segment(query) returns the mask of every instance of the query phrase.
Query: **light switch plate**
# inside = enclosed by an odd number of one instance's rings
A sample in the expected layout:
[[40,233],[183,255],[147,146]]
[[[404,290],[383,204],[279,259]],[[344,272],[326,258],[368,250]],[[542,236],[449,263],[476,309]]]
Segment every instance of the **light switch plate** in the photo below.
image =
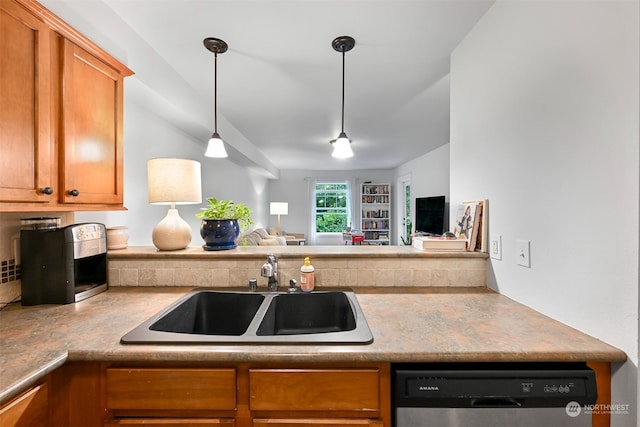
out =
[[529,268],[531,267],[530,256],[530,240],[516,240],[516,261],[518,265],[523,266]]
[[492,259],[501,260],[502,258],[502,254],[501,235],[493,234],[491,234],[490,239],[490,256]]

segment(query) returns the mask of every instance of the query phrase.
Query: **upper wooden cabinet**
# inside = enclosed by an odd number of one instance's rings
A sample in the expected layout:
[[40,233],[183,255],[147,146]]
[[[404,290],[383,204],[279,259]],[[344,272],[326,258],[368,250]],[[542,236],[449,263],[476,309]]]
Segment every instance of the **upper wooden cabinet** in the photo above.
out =
[[0,114],[3,118],[0,124],[0,211],[110,210],[123,208],[123,78],[133,73],[126,67],[33,0],[0,0],[0,91]]
[[45,23],[16,3],[2,0],[0,6],[0,118],[0,202],[25,202],[50,203],[52,196],[42,191],[46,188],[53,190],[56,186],[52,168],[54,161],[54,137],[51,113],[52,101],[50,68],[51,64],[51,30]]
[[67,39],[62,39],[62,123],[60,159],[61,164],[59,201],[63,203],[112,204],[123,204],[123,145],[122,140],[123,106],[123,78],[118,72]]

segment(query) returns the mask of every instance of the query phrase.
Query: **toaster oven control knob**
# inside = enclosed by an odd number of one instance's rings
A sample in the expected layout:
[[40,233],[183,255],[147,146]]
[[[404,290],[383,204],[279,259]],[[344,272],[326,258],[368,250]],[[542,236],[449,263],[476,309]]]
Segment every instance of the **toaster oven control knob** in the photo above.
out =
[[74,197],[78,196],[79,195],[79,191],[77,189],[73,189],[69,191],[68,194]]
[[45,187],[41,189],[41,193],[48,195],[54,194],[53,193],[53,189],[50,187]]

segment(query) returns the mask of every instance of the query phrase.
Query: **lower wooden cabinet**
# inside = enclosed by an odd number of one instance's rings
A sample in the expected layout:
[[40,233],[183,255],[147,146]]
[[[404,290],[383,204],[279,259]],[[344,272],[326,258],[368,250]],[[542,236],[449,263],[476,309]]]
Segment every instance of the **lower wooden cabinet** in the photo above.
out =
[[380,409],[379,369],[349,369],[249,369],[249,385],[250,411],[356,411],[360,413],[370,413],[377,416]]
[[143,368],[107,368],[106,373],[106,400],[107,408],[121,413],[143,413],[147,411],[229,410],[233,411],[236,407],[236,370],[232,368],[227,369]]
[[384,424],[381,420],[359,419],[253,419],[253,427],[298,427],[302,426],[325,427],[343,427],[366,426],[383,426]]
[[0,426],[5,427],[17,427],[22,426],[27,427],[46,426],[50,425],[49,418],[49,387],[47,382],[43,383],[28,390],[7,403],[0,407]]
[[182,367],[109,366],[104,369],[105,411],[104,426],[125,425],[190,426],[214,425],[248,427],[288,427],[310,425],[318,427],[363,426],[390,426],[390,369],[388,364],[348,365],[265,366],[246,364],[234,364],[220,367]]
[[[68,362],[44,378],[41,383],[0,405],[0,427],[27,426],[132,426],[139,425],[165,427],[169,426],[278,427],[312,426],[317,427],[391,426],[391,376],[389,363],[309,364],[300,365],[282,364],[221,363],[214,367],[202,364],[182,365],[145,365],[125,366],[99,362]],[[598,386],[598,405],[607,406],[611,401],[611,368],[608,362],[593,362],[588,365],[596,371]],[[609,426],[610,415],[603,412],[593,415],[593,426]]]
[[[391,427],[391,384],[389,363],[349,363],[285,364],[247,363],[133,364],[98,362],[69,362],[50,374],[45,383],[28,391],[0,408],[0,426],[45,425],[90,427],[135,425],[158,426],[291,427],[307,425],[317,427],[364,426]],[[17,414],[23,423],[9,422],[6,413]],[[28,408],[29,418],[21,415]]]
[[232,427],[236,425],[234,419],[213,419],[203,418],[181,419],[163,418],[157,419],[141,418],[143,419],[126,418],[124,419],[113,419],[105,421],[104,426],[136,426],[143,425],[146,427],[170,427],[174,426],[179,427],[202,427],[209,426]]
[[377,368],[351,368],[249,369],[249,409],[255,416],[252,421],[253,427],[290,427],[308,425],[316,427],[363,426],[383,426],[383,399],[387,399],[388,395],[381,386],[381,369]]

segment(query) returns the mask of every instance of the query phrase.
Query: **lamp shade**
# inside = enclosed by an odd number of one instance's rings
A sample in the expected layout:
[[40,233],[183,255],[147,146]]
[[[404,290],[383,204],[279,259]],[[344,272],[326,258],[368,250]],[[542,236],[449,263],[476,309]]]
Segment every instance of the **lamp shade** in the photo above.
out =
[[288,203],[286,202],[270,202],[270,214],[273,215],[288,215]]
[[354,156],[353,152],[351,148],[351,142],[348,138],[344,132],[342,132],[337,139],[333,144],[334,145],[334,149],[331,156],[338,158],[349,158]]
[[172,158],[158,158],[148,160],[147,164],[148,180],[148,201],[152,204],[196,204],[202,202],[201,179],[201,166],[199,162],[193,160]]
[[229,157],[225,149],[223,141],[218,133],[214,132],[210,139],[209,138],[207,149],[205,153],[205,157],[220,158],[224,158]]

